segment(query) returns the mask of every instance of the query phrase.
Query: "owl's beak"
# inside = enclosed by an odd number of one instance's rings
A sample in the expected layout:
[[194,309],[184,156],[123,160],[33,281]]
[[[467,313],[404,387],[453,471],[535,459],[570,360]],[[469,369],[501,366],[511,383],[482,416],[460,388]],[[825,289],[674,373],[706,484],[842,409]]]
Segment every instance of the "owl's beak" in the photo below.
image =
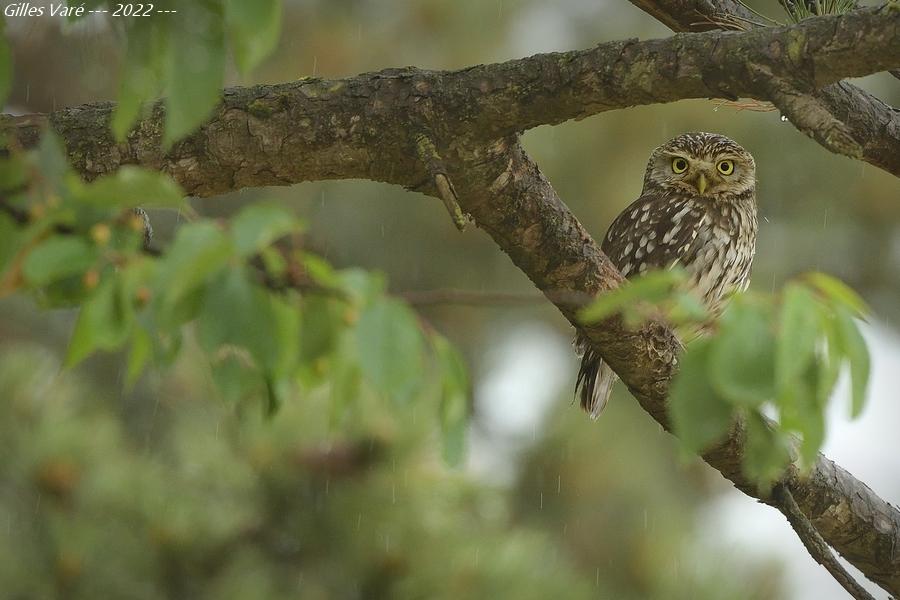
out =
[[698,190],[700,195],[703,195],[708,186],[708,181],[705,174],[701,172],[698,177],[696,182],[696,186]]

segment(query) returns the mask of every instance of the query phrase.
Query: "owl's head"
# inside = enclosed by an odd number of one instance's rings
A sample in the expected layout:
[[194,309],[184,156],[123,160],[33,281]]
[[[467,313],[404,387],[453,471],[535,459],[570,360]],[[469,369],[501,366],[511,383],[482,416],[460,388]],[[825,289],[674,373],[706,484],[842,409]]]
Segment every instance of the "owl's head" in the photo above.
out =
[[755,163],[751,154],[732,140],[722,135],[702,132],[690,132],[678,136],[653,151],[650,157],[644,179],[644,191],[659,189],[697,195],[713,199],[725,199],[755,191]]

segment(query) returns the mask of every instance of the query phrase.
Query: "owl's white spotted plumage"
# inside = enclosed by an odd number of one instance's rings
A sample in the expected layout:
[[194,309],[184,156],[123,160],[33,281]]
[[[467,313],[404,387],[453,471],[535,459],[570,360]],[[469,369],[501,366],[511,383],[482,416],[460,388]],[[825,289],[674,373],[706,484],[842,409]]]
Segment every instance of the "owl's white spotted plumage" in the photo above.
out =
[[[756,243],[757,215],[755,191],[756,177],[754,160],[750,154],[735,142],[722,135],[697,132],[682,134],[653,151],[648,162],[641,196],[618,215],[603,240],[602,249],[625,277],[633,277],[652,270],[665,269],[677,264],[687,272],[690,292],[695,293],[713,315],[719,315],[730,292],[747,288]],[[605,406],[616,378],[614,373],[579,335],[575,344],[583,354],[575,390],[580,387],[582,407],[596,418]]]

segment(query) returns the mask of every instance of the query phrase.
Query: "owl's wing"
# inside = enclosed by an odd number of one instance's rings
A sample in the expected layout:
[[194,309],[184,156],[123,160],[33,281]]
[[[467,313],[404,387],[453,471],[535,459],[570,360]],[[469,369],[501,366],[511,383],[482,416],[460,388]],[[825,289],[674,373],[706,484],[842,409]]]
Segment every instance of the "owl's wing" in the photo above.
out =
[[601,245],[602,249],[626,278],[650,270],[667,268],[677,263],[686,265],[692,262],[701,244],[697,236],[706,224],[708,217],[701,204],[689,198],[675,197],[655,192],[644,194],[624,210],[612,223]]

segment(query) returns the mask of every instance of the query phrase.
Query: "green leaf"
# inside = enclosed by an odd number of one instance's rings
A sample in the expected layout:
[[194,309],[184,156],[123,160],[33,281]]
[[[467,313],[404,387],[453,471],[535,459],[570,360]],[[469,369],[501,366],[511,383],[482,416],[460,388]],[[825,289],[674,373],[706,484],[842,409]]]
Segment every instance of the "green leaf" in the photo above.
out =
[[12,75],[13,71],[12,64],[12,58],[9,45],[6,39],[5,24],[5,19],[0,16],[0,105],[5,105],[7,99],[12,85]]
[[217,227],[209,222],[199,222],[183,226],[180,230],[160,266],[156,286],[157,305],[160,321],[164,326],[174,326],[186,319],[192,318],[202,299],[196,294],[205,283],[225,267],[233,254],[233,248],[229,238]]
[[807,288],[799,284],[789,283],[784,290],[780,317],[780,326],[776,354],[776,380],[779,393],[784,392],[801,376],[809,364],[814,360],[817,341],[819,337],[819,322],[821,305]]
[[825,347],[817,353],[818,374],[817,389],[819,396],[819,402],[824,406],[830,396],[839,377],[844,360],[843,342],[837,326],[837,319],[833,311],[823,310],[820,316],[820,329],[825,339]]
[[674,430],[680,441],[682,448],[691,453],[701,452],[725,435],[733,419],[732,407],[717,394],[707,376],[713,343],[707,339],[699,339],[688,347],[681,360],[679,370],[672,384],[669,407]]
[[746,431],[746,438],[743,468],[746,475],[762,487],[768,487],[781,476],[790,461],[789,440],[785,434],[770,427],[764,417],[756,411],[751,411],[745,421]]
[[843,306],[851,311],[856,317],[861,318],[870,313],[870,309],[865,302],[854,290],[838,279],[824,273],[818,272],[814,272],[804,275],[804,279],[812,285],[829,300],[834,303]]
[[594,323],[605,319],[632,306],[637,302],[645,302],[656,303],[669,297],[674,289],[684,278],[683,271],[676,269],[653,271],[629,281],[617,289],[603,295],[579,312],[579,319],[585,323]]
[[14,154],[4,158],[0,158],[0,189],[5,190],[16,190],[27,185],[29,181],[28,164],[21,154]]
[[264,405],[264,416],[271,417],[275,415],[284,403],[289,393],[289,383],[286,379],[267,376],[265,377],[266,391],[266,397],[267,401]]
[[215,354],[211,366],[212,378],[221,397],[229,404],[237,405],[243,401],[252,398],[258,398],[264,394],[268,394],[264,379],[259,369],[254,366],[250,357],[245,355],[244,351],[229,349]]
[[323,287],[328,288],[338,288],[341,284],[341,278],[328,262],[318,256],[305,252],[302,256],[302,262],[305,269],[309,276],[317,283]]
[[64,145],[58,134],[48,129],[43,131],[39,144],[35,152],[29,154],[29,162],[39,171],[41,179],[45,182],[49,190],[57,194],[61,194],[65,176],[69,169]]
[[360,366],[365,377],[380,391],[394,399],[405,399],[422,372],[423,345],[422,337],[415,317],[406,306],[396,301],[382,298],[369,306],[362,312],[356,328],[356,337]]
[[291,213],[280,207],[269,205],[250,205],[242,210],[232,221],[232,232],[238,256],[245,257],[255,254],[278,239],[285,235],[299,230],[299,222]]
[[361,374],[356,349],[356,341],[352,331],[341,331],[330,359],[330,368],[328,374],[330,394],[330,423],[334,425],[338,424],[348,408],[356,405],[360,394],[361,382]]
[[282,0],[255,0],[251,3],[244,0],[224,0],[225,21],[238,67],[242,73],[247,73],[252,69],[273,50],[278,41],[281,26]]
[[120,70],[121,80],[118,95],[118,101],[112,117],[111,127],[117,141],[123,141],[139,117],[143,104],[159,96],[162,88],[163,59],[167,41],[169,19],[152,18],[150,19],[133,19],[127,26],[127,47],[123,66]]
[[709,376],[711,384],[718,394],[735,405],[756,406],[775,399],[774,372],[775,341],[769,313],[762,304],[748,302],[736,297],[720,320],[720,328],[712,343],[709,361]]
[[335,347],[341,331],[345,326],[343,316],[348,309],[344,304],[331,299],[318,296],[307,296],[302,299],[301,324],[301,334],[299,342],[299,358],[302,363],[310,365],[332,353]]
[[231,269],[224,272],[210,284],[205,295],[205,301],[198,319],[198,329],[201,342],[209,353],[215,353],[221,346],[232,345],[245,348],[263,371],[277,379],[287,374],[296,362],[296,351],[299,334],[299,311],[278,297],[254,284],[243,269]]
[[77,319],[68,350],[65,362],[68,367],[74,366],[96,350],[115,350],[122,346],[127,339],[134,320],[134,308],[130,298],[123,292],[119,279],[115,277],[106,277],[99,285],[91,298],[84,303]]
[[225,49],[224,44],[223,21],[220,7],[206,2],[179,3],[178,19],[171,22],[171,39],[168,45],[168,56],[166,74],[167,93],[166,100],[166,122],[163,140],[167,147],[194,131],[205,122],[220,99],[222,91]]
[[440,369],[441,385],[441,397],[439,409],[442,438],[443,458],[450,467],[459,465],[464,455],[468,416],[469,383],[464,360],[457,350],[442,336],[434,335],[431,340]]
[[29,252],[23,263],[23,274],[28,282],[34,286],[43,286],[72,275],[81,274],[88,270],[97,258],[96,248],[80,237],[70,236],[53,236],[42,242]]
[[128,208],[139,206],[179,206],[183,203],[185,195],[179,186],[166,174],[139,167],[127,165],[122,167],[112,174],[104,176],[78,191],[79,201],[89,205],[107,208],[113,207]]
[[812,466],[825,437],[825,410],[827,395],[823,395],[818,387],[821,376],[819,372],[822,366],[819,362],[812,362],[808,367],[803,376],[795,381],[791,387],[784,391],[779,399],[780,420],[781,428],[787,431],[794,431],[802,434],[802,442],[799,447],[801,463],[805,467]]
[[870,358],[868,348],[864,339],[850,312],[845,309],[837,309],[836,314],[838,331],[841,339],[841,345],[850,367],[851,387],[851,416],[855,418],[861,413],[866,401],[866,394],[870,372]]
[[142,373],[152,354],[152,341],[150,336],[142,327],[138,326],[134,330],[133,336],[126,369],[126,375],[125,384],[127,389],[131,389]]
[[[336,274],[337,280],[337,287],[358,304],[369,304],[379,299],[386,289],[385,276],[376,272],[370,272],[357,268],[349,268],[342,270]],[[312,264],[307,256],[306,265]]]
[[703,323],[710,319],[709,312],[701,301],[694,294],[686,292],[680,292],[675,294],[672,300],[672,304],[668,309],[666,313],[666,321],[674,325],[685,325],[689,327],[694,326],[699,323]]
[[[18,253],[22,245],[24,237],[18,225],[10,216],[5,213],[0,212],[0,276],[4,275],[11,261]],[[0,287],[2,287],[2,277],[0,277]]]

